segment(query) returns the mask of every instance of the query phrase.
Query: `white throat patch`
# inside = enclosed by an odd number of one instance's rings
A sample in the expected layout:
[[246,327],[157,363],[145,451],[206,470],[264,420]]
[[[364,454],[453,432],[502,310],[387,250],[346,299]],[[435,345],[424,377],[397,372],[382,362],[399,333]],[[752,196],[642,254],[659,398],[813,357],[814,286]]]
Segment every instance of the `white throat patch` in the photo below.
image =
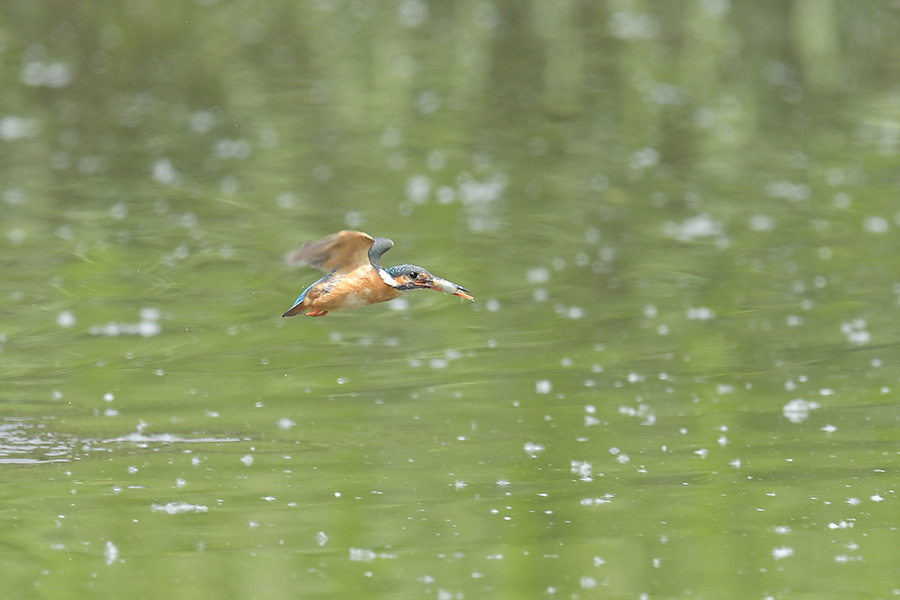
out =
[[388,285],[394,288],[399,287],[396,281],[384,268],[379,268],[377,271],[382,280]]

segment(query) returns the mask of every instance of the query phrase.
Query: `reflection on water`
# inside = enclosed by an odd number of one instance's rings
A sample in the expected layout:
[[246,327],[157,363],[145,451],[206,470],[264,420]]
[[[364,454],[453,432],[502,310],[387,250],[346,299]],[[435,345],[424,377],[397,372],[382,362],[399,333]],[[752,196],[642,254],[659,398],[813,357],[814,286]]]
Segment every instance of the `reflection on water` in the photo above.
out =
[[[26,2],[5,8],[0,47],[8,59],[0,122],[0,292],[4,298],[0,328],[0,463],[3,467],[4,575],[11,588],[49,597],[180,594],[186,597],[711,597],[896,596],[897,350],[895,158],[900,149],[894,89],[896,6],[798,2],[775,5],[710,1],[638,7],[628,2],[501,4],[405,0],[397,4],[317,2],[248,7],[215,3],[129,3],[110,11],[45,12]],[[421,263],[477,292],[475,304],[424,294],[322,318],[281,319],[285,301],[319,274],[285,268],[281,256],[302,243],[347,227],[393,238],[397,263]]]

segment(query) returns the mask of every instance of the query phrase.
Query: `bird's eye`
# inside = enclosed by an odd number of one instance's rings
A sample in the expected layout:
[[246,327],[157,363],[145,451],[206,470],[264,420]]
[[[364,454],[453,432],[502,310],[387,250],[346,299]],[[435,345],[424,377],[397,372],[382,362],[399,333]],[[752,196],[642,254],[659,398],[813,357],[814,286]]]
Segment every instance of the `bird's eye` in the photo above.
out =
[[419,273],[415,271],[413,271],[409,273],[409,277],[412,279],[418,279],[419,275]]

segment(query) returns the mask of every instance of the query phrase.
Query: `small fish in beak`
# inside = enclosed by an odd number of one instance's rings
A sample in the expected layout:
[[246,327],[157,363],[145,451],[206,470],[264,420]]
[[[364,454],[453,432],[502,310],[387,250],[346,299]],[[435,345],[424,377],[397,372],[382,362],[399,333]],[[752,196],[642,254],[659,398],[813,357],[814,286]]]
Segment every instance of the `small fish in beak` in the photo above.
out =
[[474,298],[469,290],[459,285],[447,280],[437,277],[433,277],[431,284],[432,289],[451,295],[455,295],[465,299],[474,301]]

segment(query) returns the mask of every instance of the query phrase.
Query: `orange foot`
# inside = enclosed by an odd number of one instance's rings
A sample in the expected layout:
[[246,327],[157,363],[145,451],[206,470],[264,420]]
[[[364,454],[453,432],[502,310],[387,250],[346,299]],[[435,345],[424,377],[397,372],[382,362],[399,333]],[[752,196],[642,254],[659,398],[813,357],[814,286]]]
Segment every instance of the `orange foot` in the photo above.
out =
[[314,310],[307,313],[306,312],[306,316],[317,317],[321,316],[325,316],[328,312],[329,311],[321,310]]

